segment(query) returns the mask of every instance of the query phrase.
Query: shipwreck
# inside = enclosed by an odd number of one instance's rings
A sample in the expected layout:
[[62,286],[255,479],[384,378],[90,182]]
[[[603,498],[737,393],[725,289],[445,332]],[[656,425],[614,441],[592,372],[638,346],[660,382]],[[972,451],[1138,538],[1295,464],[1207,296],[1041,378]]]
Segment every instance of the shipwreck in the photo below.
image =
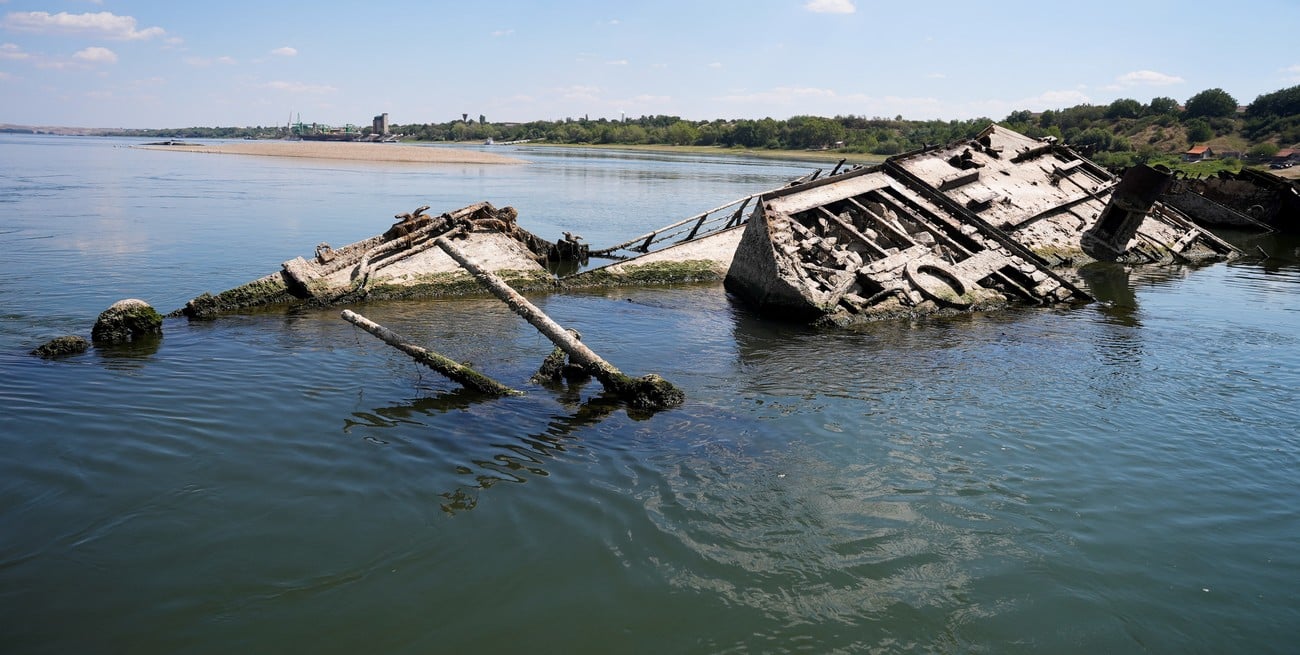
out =
[[1140,166],[1118,178],[1065,146],[1032,139],[994,124],[972,140],[898,155],[879,166],[857,169],[760,196],[725,280],[727,289],[766,314],[839,324],[885,317],[994,307],[1012,302],[1043,304],[1088,302],[1090,296],[1066,276],[1071,269],[1100,259],[1131,264],[1216,261],[1235,255],[1236,248],[1200,228],[1178,210],[1158,200],[1172,180],[1169,172]]
[[[401,215],[384,233],[337,249],[320,243],[312,257],[286,260],[279,271],[218,294],[202,294],[174,313],[202,319],[263,305],[303,303],[331,306],[370,300],[482,294],[480,283],[435,243],[448,238],[480,267],[523,293],[581,287],[723,281],[728,291],[766,316],[839,324],[894,316],[990,308],[1016,302],[1047,304],[1088,302],[1091,296],[1078,285],[1077,267],[1099,260],[1136,264],[1218,261],[1238,255],[1237,249],[1194,223],[1168,199],[1174,180],[1168,171],[1142,166],[1116,176],[1054,140],[1039,141],[993,124],[972,139],[895,156],[876,166],[816,171],[782,187],[749,195],[607,248],[594,249],[571,233],[552,243],[520,227],[516,210],[483,202],[441,214],[429,214],[427,206]],[[604,258],[610,263],[592,267],[589,260]]]
[[1254,232],[1300,233],[1300,191],[1295,180],[1286,179],[1265,171],[1245,168],[1237,172],[1224,172],[1208,177],[1177,176],[1163,196],[1163,201],[1187,213],[1199,224],[1209,227]]

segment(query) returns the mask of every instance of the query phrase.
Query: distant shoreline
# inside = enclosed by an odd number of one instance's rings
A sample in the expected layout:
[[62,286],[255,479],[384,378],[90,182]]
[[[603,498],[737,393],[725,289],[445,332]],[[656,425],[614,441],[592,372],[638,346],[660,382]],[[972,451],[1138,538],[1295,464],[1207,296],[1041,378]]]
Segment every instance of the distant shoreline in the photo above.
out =
[[300,141],[254,141],[240,143],[165,145],[137,145],[131,147],[150,150],[222,154],[381,162],[480,164],[491,165],[528,163],[524,160],[493,153],[435,147],[426,147],[392,144]]
[[[570,144],[536,141],[515,146],[523,152],[532,147],[583,148],[632,151],[714,156],[747,157],[808,162],[837,162],[844,158],[847,164],[875,165],[884,161],[887,156],[858,153],[843,153],[831,150],[790,150],[711,146],[652,144]],[[454,142],[471,145],[471,142]]]

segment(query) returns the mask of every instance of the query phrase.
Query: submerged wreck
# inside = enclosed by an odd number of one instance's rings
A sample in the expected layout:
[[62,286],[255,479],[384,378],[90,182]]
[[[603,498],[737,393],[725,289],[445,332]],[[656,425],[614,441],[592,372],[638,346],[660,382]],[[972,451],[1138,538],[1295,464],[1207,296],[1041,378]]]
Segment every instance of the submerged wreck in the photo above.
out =
[[1236,173],[1225,171],[1210,177],[1180,177],[1174,180],[1161,200],[1189,214],[1198,224],[1213,228],[1224,228],[1245,231],[1300,233],[1300,191],[1295,180],[1288,180],[1265,171],[1244,168]]
[[[1168,201],[1172,178],[1168,171],[1138,166],[1119,178],[1055,141],[1038,141],[993,124],[973,139],[899,155],[877,166],[810,174],[778,189],[753,194],[608,248],[594,250],[571,233],[552,243],[518,226],[516,210],[483,202],[438,215],[426,214],[427,206],[402,215],[385,233],[336,249],[320,243],[313,257],[285,261],[279,271],[216,295],[202,294],[176,313],[199,319],[281,302],[342,305],[368,299],[398,299],[483,293],[481,285],[436,243],[449,238],[476,264],[523,292],[579,287],[660,284],[722,280],[732,294],[770,317],[839,324],[894,316],[996,307],[1014,302],[1045,304],[1088,302],[1091,297],[1077,285],[1074,268],[1099,259],[1132,264],[1216,261],[1237,255],[1235,248],[1201,228]],[[614,260],[606,266],[586,267],[590,257]]]
[[766,314],[836,324],[894,316],[992,307],[1014,302],[1042,304],[1087,302],[1091,297],[1066,277],[1068,269],[1101,259],[1132,264],[1219,261],[1237,252],[1232,246],[1195,226],[1184,214],[1158,200],[1172,178],[1167,172],[1141,166],[1118,178],[1069,149],[1052,142],[1041,142],[995,125],[969,141],[898,155],[875,167],[858,169],[763,195],[749,219],[725,281],[727,289]]
[[527,290],[552,286],[554,278],[542,264],[557,246],[516,225],[517,211],[510,207],[498,209],[485,201],[439,215],[426,214],[427,206],[394,217],[399,220],[382,234],[336,249],[325,243],[318,245],[311,260],[300,257],[284,262],[279,271],[215,295],[206,293],[189,301],[184,308],[173,313],[195,318],[207,318],[267,305],[290,304],[342,305],[365,299],[399,299],[475,293],[481,288],[457,263],[435,246],[435,239],[443,235],[461,239],[467,252],[519,288]]
[[[307,304],[321,306],[345,305],[361,301],[455,296],[484,293],[474,276],[435,245],[439,236],[454,239],[467,256],[520,291],[536,291],[563,288],[666,284],[721,281],[727,272],[745,221],[744,211],[758,194],[752,194],[607,248],[593,250],[578,236],[567,232],[553,243],[520,227],[513,207],[497,208],[485,201],[439,215],[426,214],[428,206],[394,216],[398,219],[385,233],[335,249],[322,242],[310,259],[300,257],[284,262],[279,271],[217,294],[205,293],[189,301],[185,307],[172,313],[193,318],[209,318],[264,306]],[[604,266],[582,268],[591,259],[611,260]]]

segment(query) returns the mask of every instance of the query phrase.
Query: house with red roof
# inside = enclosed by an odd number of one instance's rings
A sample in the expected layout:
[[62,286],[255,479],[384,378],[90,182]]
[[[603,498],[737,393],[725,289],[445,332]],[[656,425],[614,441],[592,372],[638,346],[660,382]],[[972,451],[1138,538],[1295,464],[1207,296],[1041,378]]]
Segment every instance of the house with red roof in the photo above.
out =
[[1191,148],[1182,155],[1185,162],[1195,162],[1214,158],[1215,154],[1213,150],[1207,145],[1199,145]]

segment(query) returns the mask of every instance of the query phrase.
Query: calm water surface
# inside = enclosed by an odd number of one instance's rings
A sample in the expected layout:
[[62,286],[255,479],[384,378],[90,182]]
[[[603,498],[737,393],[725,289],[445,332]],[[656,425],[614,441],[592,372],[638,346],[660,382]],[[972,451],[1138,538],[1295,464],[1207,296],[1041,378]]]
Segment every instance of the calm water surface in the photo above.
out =
[[571,229],[599,247],[809,172],[808,164],[540,149],[512,151],[533,163],[514,167],[384,165],[142,151],[115,140],[5,136],[0,141],[0,607],[3,653],[456,652],[658,653],[839,652],[1140,653],[1294,653],[1300,632],[1300,270],[1297,241],[1243,238],[1255,258],[1199,269],[1087,270],[1086,283],[1102,301],[1079,309],[1025,309],[822,332],[760,321],[713,285],[544,296],[534,301],[629,373],[657,372],[686,389],[686,406],[646,417],[604,399],[598,384],[552,389],[526,383],[551,344],[493,299],[371,304],[357,310],[403,334],[527,391],[526,397],[492,400],[464,392],[325,310],[271,311],[201,323],[168,320],[161,341],[45,362],[26,353],[55,335],[88,333],[97,313],[119,298],[142,297],[166,312],[204,291],[219,291],[269,272],[324,240],[338,246],[381,231],[395,214],[427,203],[440,212],[482,200],[519,208],[521,225],[549,238]]

